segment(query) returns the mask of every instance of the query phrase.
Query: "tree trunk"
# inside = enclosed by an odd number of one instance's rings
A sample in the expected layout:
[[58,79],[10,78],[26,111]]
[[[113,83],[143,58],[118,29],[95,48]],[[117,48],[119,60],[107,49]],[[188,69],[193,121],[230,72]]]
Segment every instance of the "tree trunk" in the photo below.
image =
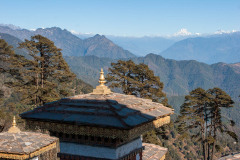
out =
[[214,141],[212,145],[214,145],[212,147],[211,160],[213,160],[214,155],[215,151],[215,147],[216,135],[216,126],[217,128],[216,124],[217,122],[216,121],[217,117],[217,113],[216,112],[218,111],[215,111],[214,114],[214,119],[215,121],[213,127],[214,125],[213,135]]
[[207,160],[210,160],[210,144],[208,142],[208,154],[207,152],[208,156],[207,154]]
[[[39,85],[38,78],[38,73],[36,71],[36,92],[39,92],[38,91],[38,87],[39,89],[38,83]],[[35,108],[38,104],[38,99],[37,101],[38,97],[37,93],[35,95]]]

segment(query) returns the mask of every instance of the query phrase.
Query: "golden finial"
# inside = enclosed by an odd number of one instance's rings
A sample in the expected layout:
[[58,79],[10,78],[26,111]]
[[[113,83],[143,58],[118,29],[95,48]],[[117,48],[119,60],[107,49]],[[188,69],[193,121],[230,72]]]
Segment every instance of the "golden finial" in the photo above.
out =
[[100,85],[102,86],[106,83],[103,70],[101,67],[101,69],[99,81]]
[[16,119],[14,115],[13,120],[12,126],[15,127],[16,127]]
[[20,132],[20,130],[16,125],[16,119],[14,115],[13,119],[12,126],[13,127],[9,128],[8,132],[11,133],[16,133]]
[[101,69],[99,81],[100,85],[96,87],[97,88],[93,90],[92,94],[108,94],[113,93],[111,91],[108,87],[104,85],[106,83],[103,70],[101,67]]

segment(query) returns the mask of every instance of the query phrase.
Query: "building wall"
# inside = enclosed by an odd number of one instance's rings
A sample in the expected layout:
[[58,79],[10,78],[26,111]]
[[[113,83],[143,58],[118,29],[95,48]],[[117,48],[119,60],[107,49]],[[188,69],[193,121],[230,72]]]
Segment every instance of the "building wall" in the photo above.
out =
[[105,147],[97,146],[92,146],[81,144],[66,142],[60,142],[60,153],[72,155],[77,155],[85,157],[95,157],[109,159],[118,159],[122,157],[124,157],[128,155],[132,152],[134,151],[142,148],[142,142],[140,137],[128,143],[116,148]]
[[[85,157],[74,155],[61,154],[59,155],[60,159],[61,160],[111,160],[109,159],[98,158],[92,157]],[[136,152],[129,155],[125,157],[123,157],[117,160],[143,160],[142,157],[142,151],[138,151],[140,152]]]
[[[59,159],[57,156],[58,151],[57,148],[53,148],[55,149],[52,149],[48,151],[43,153],[36,157],[37,158],[39,158],[35,160],[60,160]],[[34,160],[36,159],[32,159]]]

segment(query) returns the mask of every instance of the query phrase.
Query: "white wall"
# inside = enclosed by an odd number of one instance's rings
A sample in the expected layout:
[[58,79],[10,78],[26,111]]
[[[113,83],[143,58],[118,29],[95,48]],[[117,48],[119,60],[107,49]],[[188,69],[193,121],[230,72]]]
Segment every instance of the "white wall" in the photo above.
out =
[[113,159],[117,159],[124,156],[129,154],[132,151],[138,149],[142,147],[142,144],[141,137],[130,142],[115,149],[111,148],[103,147],[92,146],[80,144],[73,143],[67,142],[60,142],[60,152],[62,153],[75,155],[79,155],[89,157],[95,157]]

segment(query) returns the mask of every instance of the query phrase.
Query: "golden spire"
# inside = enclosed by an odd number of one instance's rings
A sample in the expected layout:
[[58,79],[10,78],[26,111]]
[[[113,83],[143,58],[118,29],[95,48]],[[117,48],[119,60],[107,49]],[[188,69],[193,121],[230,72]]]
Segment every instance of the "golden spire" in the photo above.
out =
[[100,86],[104,86],[105,82],[106,83],[103,70],[101,67],[100,77],[99,80]]
[[16,125],[16,120],[15,115],[13,118],[12,127],[9,128],[8,132],[11,133],[19,133],[20,131],[20,130]]
[[101,67],[101,70],[100,74],[99,83],[100,85],[96,87],[97,88],[93,90],[92,94],[108,94],[112,93],[110,89],[106,86],[104,84],[106,83],[103,70]]

